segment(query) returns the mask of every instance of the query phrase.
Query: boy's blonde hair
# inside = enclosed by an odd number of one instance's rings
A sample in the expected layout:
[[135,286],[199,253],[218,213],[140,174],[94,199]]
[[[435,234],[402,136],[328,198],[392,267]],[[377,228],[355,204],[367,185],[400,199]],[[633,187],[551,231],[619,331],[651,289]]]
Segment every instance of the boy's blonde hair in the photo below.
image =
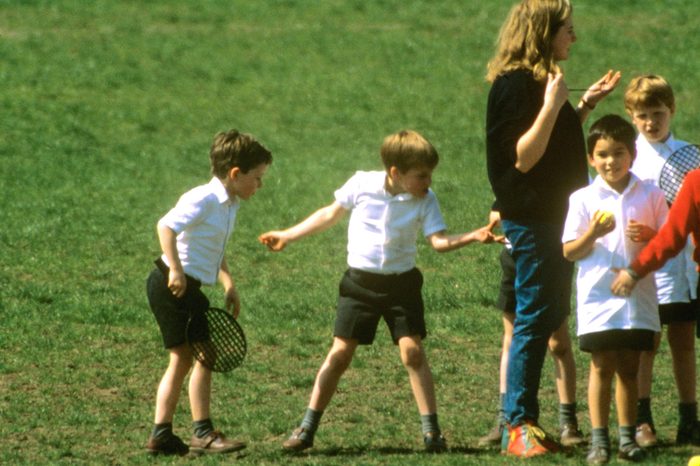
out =
[[675,111],[675,100],[673,91],[670,85],[662,76],[650,74],[635,77],[630,82],[624,94],[624,103],[626,111],[630,114],[635,110],[644,107],[650,107],[664,105],[668,107],[672,112]]
[[242,173],[246,173],[261,164],[271,164],[272,158],[270,151],[263,146],[250,134],[242,133],[235,129],[225,132],[221,132],[216,135],[211,146],[210,151],[211,172],[215,176],[223,180],[232,168],[239,167]]
[[380,154],[384,165],[387,170],[394,165],[401,173],[405,173],[412,168],[426,167],[432,169],[437,166],[439,158],[436,150],[430,142],[417,132],[410,130],[404,130],[397,133],[390,135],[385,138],[380,150]]
[[530,70],[537,81],[546,81],[548,73],[558,72],[559,68],[554,60],[552,44],[555,35],[572,13],[572,7],[569,0],[523,0],[518,4],[513,6],[506,20],[501,28],[497,42],[497,49],[495,55],[487,65],[486,81],[493,82],[498,76],[517,69]]

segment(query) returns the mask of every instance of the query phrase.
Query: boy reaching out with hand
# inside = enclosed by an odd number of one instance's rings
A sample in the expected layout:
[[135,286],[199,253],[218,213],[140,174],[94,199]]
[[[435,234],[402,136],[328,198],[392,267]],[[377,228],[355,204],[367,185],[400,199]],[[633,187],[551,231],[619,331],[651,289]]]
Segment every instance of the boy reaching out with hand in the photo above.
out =
[[349,365],[358,345],[368,345],[373,342],[380,317],[386,321],[395,344],[399,346],[401,359],[408,372],[411,386],[420,414],[425,448],[432,453],[446,450],[446,443],[439,426],[433,379],[422,341],[427,335],[421,290],[423,282],[422,274],[415,266],[417,236],[420,231],[436,251],[444,252],[460,248],[474,242],[488,243],[496,240],[492,232],[493,223],[468,233],[448,235],[436,196],[430,188],[432,173],[438,162],[438,153],[430,143],[415,131],[402,131],[386,137],[380,151],[385,171],[358,172],[336,191],[334,202],[316,211],[300,223],[285,230],[265,233],[258,238],[273,251],[281,251],[289,243],[330,228],[351,210],[348,235],[348,269],[341,279],[332,347],[317,374],[308,407],[300,425],[282,446],[288,451],[300,451],[311,447],[322,415],[333,395],[341,377]]

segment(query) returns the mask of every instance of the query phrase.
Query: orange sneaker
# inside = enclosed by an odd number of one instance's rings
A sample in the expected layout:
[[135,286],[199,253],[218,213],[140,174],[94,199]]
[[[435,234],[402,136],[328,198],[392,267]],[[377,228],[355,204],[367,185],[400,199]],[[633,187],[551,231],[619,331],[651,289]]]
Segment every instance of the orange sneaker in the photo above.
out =
[[555,453],[561,451],[561,447],[557,442],[535,423],[531,421],[527,421],[514,427],[508,426],[508,430],[507,445],[504,444],[503,454],[521,457],[531,457],[551,453]]

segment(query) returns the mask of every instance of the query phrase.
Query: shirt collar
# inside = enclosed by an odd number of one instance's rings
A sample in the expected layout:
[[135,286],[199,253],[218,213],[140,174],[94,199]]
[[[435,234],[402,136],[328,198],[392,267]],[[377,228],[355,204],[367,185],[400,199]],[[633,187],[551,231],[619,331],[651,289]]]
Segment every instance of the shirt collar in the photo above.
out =
[[661,142],[650,142],[641,134],[638,135],[637,142],[641,147],[649,148],[658,154],[660,154],[665,157],[667,157],[677,149],[678,143],[671,132],[668,137],[665,141]]
[[634,173],[630,171],[630,178],[628,184],[621,194],[612,188],[598,175],[596,177],[593,182],[593,183],[599,191],[609,193],[618,196],[626,195],[628,193],[641,181]]
[[235,199],[231,199],[222,181],[218,177],[214,176],[209,183],[212,192],[216,197],[220,204],[228,203],[234,203]]
[[400,201],[410,200],[414,198],[410,193],[406,192],[400,193],[395,195],[389,192],[386,188],[388,174],[384,171],[380,172],[375,173],[383,175],[377,177],[378,184],[375,186],[377,194],[384,196],[389,199]]

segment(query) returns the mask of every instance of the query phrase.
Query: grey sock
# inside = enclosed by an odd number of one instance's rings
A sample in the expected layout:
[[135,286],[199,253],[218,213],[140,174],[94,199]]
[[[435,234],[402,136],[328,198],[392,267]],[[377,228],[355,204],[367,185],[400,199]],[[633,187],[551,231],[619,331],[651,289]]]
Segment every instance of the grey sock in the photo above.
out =
[[316,411],[310,408],[307,408],[303,419],[300,425],[304,429],[312,434],[316,431],[319,425],[321,418],[323,414],[323,411]]
[[205,420],[193,421],[193,430],[196,437],[201,438],[205,437],[214,430],[213,425],[211,419],[203,419]]
[[435,412],[434,414],[421,415],[422,432],[424,435],[430,432],[440,433],[440,430],[438,422],[438,416]]
[[156,424],[155,423],[152,432],[151,437],[156,438],[163,438],[168,437],[173,434],[172,429],[172,422]]
[[561,427],[567,424],[572,424],[578,426],[577,418],[576,416],[577,406],[576,402],[572,403],[559,403],[559,423]]
[[609,450],[610,448],[610,444],[609,431],[607,427],[600,428],[593,428],[591,431],[591,446],[595,447],[597,446],[605,448]]
[[619,426],[619,445],[621,448],[631,444],[636,444],[635,438],[635,434],[636,428],[633,424],[633,426]]

